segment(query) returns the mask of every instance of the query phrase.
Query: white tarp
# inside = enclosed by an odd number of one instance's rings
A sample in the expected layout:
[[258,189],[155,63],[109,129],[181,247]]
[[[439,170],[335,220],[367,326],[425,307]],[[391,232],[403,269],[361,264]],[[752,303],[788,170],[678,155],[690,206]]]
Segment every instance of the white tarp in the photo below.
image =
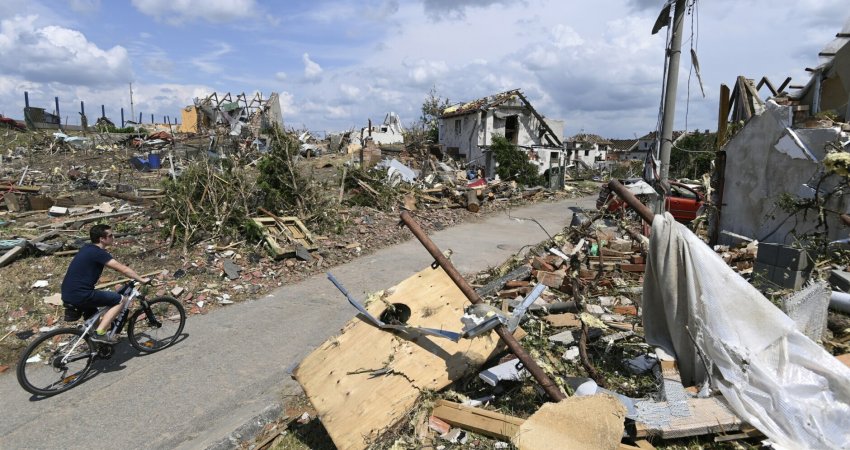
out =
[[779,448],[817,448],[850,449],[850,369],[796,329],[793,321],[724,263],[722,259],[689,230],[666,213],[655,217],[652,228],[643,295],[643,319],[647,342],[676,356],[683,383],[701,383],[705,378],[703,358],[708,365],[713,386],[719,389],[737,415],[760,430]]

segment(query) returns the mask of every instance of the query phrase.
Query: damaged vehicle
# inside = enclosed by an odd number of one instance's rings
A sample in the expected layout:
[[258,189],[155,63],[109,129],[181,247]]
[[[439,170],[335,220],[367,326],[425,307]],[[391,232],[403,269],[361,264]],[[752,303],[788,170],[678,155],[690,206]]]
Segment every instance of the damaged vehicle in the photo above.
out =
[[[703,205],[704,196],[692,187],[679,182],[670,181],[670,191],[665,199],[665,209],[678,221],[682,223],[688,223],[692,221],[698,216],[698,212]],[[597,209],[605,208],[609,212],[623,211],[627,207],[624,201],[612,193],[607,185],[602,185],[596,204]],[[620,180],[633,194],[645,203],[658,195],[652,187],[642,179],[632,179]]]

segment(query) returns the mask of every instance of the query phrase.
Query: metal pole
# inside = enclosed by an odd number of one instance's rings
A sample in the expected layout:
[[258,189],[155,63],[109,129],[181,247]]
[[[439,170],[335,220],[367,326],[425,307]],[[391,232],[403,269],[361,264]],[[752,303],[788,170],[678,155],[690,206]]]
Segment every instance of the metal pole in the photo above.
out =
[[30,107],[28,95],[28,93],[26,90],[24,93],[25,103],[25,107],[28,108]]
[[631,193],[628,189],[615,179],[611,179],[608,184],[609,188],[621,198],[642,217],[641,218],[649,224],[652,224],[654,213]]
[[670,154],[672,146],[672,140],[677,91],[677,87],[681,49],[683,21],[686,4],[686,0],[676,0],[674,13],[672,37],[669,51],[668,76],[664,96],[664,106],[660,146],[660,182],[666,190],[668,182]]
[[59,109],[59,99],[57,95],[55,98],[56,117],[57,116],[59,119],[59,129],[62,130],[62,121]]
[[105,113],[105,105],[100,106],[102,107],[102,116],[100,116],[106,118]]
[[124,110],[122,106],[120,110],[121,116],[121,128],[124,128],[125,126]]
[[[481,298],[460,274],[450,261],[444,256],[440,250],[408,212],[401,212],[401,219],[457,286],[474,305],[482,302]],[[495,330],[501,339],[512,353],[516,355],[553,401],[557,402],[567,398],[564,394],[535,361],[516,340],[506,326],[500,324]]]

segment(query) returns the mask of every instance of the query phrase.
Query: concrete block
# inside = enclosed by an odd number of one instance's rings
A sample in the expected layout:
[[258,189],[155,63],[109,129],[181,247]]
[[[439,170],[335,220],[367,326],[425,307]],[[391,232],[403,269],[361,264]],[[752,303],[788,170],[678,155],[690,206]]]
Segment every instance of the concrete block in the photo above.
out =
[[778,267],[774,267],[771,276],[770,280],[774,283],[784,288],[797,290],[801,289],[807,280],[810,274],[808,271],[790,270]]
[[839,290],[846,292],[850,292],[850,272],[843,271],[839,270],[832,270],[829,276],[828,281],[833,288]]
[[758,248],[756,262],[758,263],[762,263],[774,266],[776,265],[776,261],[777,255],[779,251],[780,244],[766,243],[759,243]]
[[[771,273],[774,265],[759,261],[755,261],[753,269],[753,274],[759,276],[763,277],[768,280],[771,279]],[[758,254],[761,255],[761,246]]]
[[781,268],[797,271],[805,271],[810,270],[812,263],[808,257],[807,253],[803,250],[784,246],[780,246],[777,253],[775,266]]

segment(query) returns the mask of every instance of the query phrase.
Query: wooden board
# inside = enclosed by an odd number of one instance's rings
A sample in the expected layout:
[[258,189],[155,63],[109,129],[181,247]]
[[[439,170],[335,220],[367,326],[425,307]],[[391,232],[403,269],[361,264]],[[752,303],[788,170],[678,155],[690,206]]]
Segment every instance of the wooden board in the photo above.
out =
[[[502,346],[495,331],[468,341],[464,339],[457,343],[448,340],[413,333],[406,338],[380,329],[356,317],[345,325],[340,335],[329,339],[303,360],[293,374],[316,409],[323,425],[339,450],[364,449],[385,430],[398,422],[413,408],[422,390],[440,390],[467,373],[478,368]],[[436,269],[426,268],[387,291],[387,303],[405,303],[411,310],[410,325],[457,331],[461,329],[460,317],[468,300],[441,268]],[[377,318],[385,310],[385,303],[376,301],[366,307]],[[389,368],[389,373],[373,377],[370,372]],[[340,307],[345,307],[345,300],[340,296]]]
[[503,440],[509,440],[515,436],[525,419],[520,418],[489,410],[464,405],[440,399],[433,410],[432,415],[439,418],[452,425],[484,435]]
[[744,422],[733,413],[722,397],[710,397],[708,398],[691,398],[687,399],[688,406],[691,413],[691,417],[673,417],[668,425],[653,428],[640,423],[636,424],[637,432],[637,437],[658,436],[664,439],[669,439],[722,433],[739,430]]

